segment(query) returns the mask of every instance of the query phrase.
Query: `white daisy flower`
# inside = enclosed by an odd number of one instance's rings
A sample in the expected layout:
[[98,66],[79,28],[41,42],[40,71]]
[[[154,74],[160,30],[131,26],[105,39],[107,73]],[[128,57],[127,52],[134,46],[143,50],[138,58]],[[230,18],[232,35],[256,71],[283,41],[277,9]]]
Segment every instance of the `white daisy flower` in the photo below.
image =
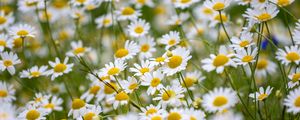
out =
[[150,64],[152,64],[154,66],[163,65],[169,61],[167,57],[168,56],[159,56],[161,57],[151,58],[150,59]]
[[7,14],[4,14],[6,13],[2,10],[0,10],[0,30],[6,29],[9,25],[11,25],[14,21],[13,13],[11,12]]
[[200,0],[177,0],[173,3],[175,7],[176,8],[178,8],[183,9],[188,8],[195,3],[199,1]]
[[2,52],[4,53],[0,53],[2,60],[0,60],[0,70],[3,71],[7,69],[10,74],[13,75],[14,75],[16,70],[15,69],[14,65],[20,64],[21,63],[20,58],[19,60],[17,55],[18,54],[16,54],[12,52]]
[[71,116],[72,114],[73,118],[73,119],[77,119],[83,117],[87,110],[87,107],[92,106],[88,104],[83,100],[81,99],[74,99],[72,102],[71,109],[68,114],[68,116]]
[[293,3],[295,0],[269,0],[272,2],[277,4],[278,6],[283,7],[287,6]]
[[249,8],[247,9],[246,14],[242,15],[248,19],[248,21],[253,21],[255,23],[259,23],[271,20],[272,18],[276,17],[276,16],[279,12],[279,11],[276,6],[272,4],[268,4],[265,9]]
[[175,31],[171,31],[167,34],[163,35],[160,41],[162,44],[166,45],[165,49],[167,50],[172,47],[176,45],[180,42],[180,39],[179,32]]
[[53,80],[57,77],[62,76],[64,74],[66,74],[72,71],[72,68],[74,64],[72,63],[68,64],[68,62],[69,58],[67,56],[64,60],[63,63],[59,60],[60,59],[56,57],[55,60],[55,62],[49,61],[49,65],[54,69],[52,69],[48,71],[47,70],[48,75],[51,75],[51,80]]
[[250,4],[252,0],[234,0],[237,1],[239,5],[249,5]]
[[262,77],[266,77],[268,73],[269,74],[271,75],[275,73],[276,73],[276,71],[277,67],[275,63],[271,61],[266,58],[262,58],[260,57],[257,64],[255,74],[256,76],[261,78]]
[[134,63],[134,67],[129,69],[130,71],[134,73],[134,76],[142,76],[146,73],[152,72],[151,71],[155,68],[149,63],[151,62],[147,60],[145,61],[141,61],[141,65],[140,65],[136,63]]
[[127,78],[129,79],[120,81],[120,83],[124,89],[125,92],[128,93],[132,93],[133,91],[138,89],[140,85],[139,86],[140,82],[138,80],[133,77],[129,77]]
[[33,38],[35,37],[37,33],[36,34],[36,29],[33,27],[27,24],[18,24],[16,25],[15,25],[9,28],[8,31],[10,35],[14,38],[25,38],[29,37]]
[[159,101],[159,105],[160,103],[164,109],[165,108],[169,105],[172,106],[180,106],[182,104],[180,99],[184,97],[184,93],[183,95],[184,90],[181,86],[175,85],[171,86],[167,86],[166,88],[161,89],[159,94],[158,97],[153,98],[153,100],[157,100]]
[[139,48],[137,44],[138,43],[136,43],[133,41],[127,40],[125,43],[124,48],[120,48],[115,52],[114,56],[116,59],[127,60],[132,58],[139,52]]
[[236,63],[236,64],[244,66],[250,63],[256,62],[255,61],[256,56],[258,53],[258,49],[256,48],[255,47],[252,51],[251,47],[248,47],[247,50],[242,49],[242,50],[237,51],[236,58],[233,58],[233,59]]
[[94,105],[87,107],[87,108],[83,116],[84,117],[77,118],[77,120],[88,120],[101,119],[97,116],[102,112],[101,106],[95,105]]
[[216,11],[219,11],[224,9],[228,7],[230,4],[232,0],[206,0],[204,3],[205,6]]
[[23,78],[29,78],[27,79],[36,78],[41,76],[45,76],[47,75],[47,71],[46,73],[48,66],[44,66],[38,67],[39,66],[35,66],[29,69],[25,70],[24,70],[19,74],[21,74],[20,77]]
[[67,55],[67,56],[71,57],[78,56],[82,56],[86,53],[91,51],[91,48],[89,47],[84,47],[82,41],[80,40],[76,42],[74,41],[72,41],[71,44],[72,50],[66,53]]
[[0,101],[1,103],[6,102],[11,102],[15,100],[17,98],[13,95],[15,95],[15,88],[14,90],[13,85],[8,85],[8,84],[4,82],[0,82]]
[[85,10],[90,11],[94,10],[100,6],[103,1],[101,0],[86,0],[86,2],[83,7],[84,7]]
[[181,109],[173,108],[173,110],[172,108],[166,116],[167,120],[179,120],[183,119],[184,113],[183,109]]
[[38,9],[43,9],[44,7],[44,2],[39,0],[18,0],[17,3],[18,1],[17,5],[18,3],[18,9],[19,11],[24,13],[29,12],[34,12],[32,11],[36,10],[36,5]]
[[190,109],[187,108],[183,110],[183,115],[182,119],[191,120],[205,120],[205,118],[206,116],[204,112],[200,110],[196,110],[193,108],[188,108]]
[[201,6],[198,6],[193,9],[193,14],[194,12],[195,17],[201,20],[207,21],[211,19],[209,18],[212,18],[214,14],[215,11],[214,10],[209,8],[204,5],[199,5]]
[[216,70],[216,72],[220,74],[221,73],[224,71],[225,67],[229,66],[236,67],[236,65],[234,61],[232,59],[233,56],[235,56],[235,54],[228,52],[226,51],[228,51],[225,46],[220,46],[219,53],[218,55],[210,54],[210,58],[203,59],[201,62],[203,63],[203,64],[202,68],[208,72],[210,72],[214,70]]
[[216,88],[208,93],[207,93],[203,96],[203,100],[202,105],[206,111],[211,112],[215,112],[220,111],[231,108],[232,107],[238,102],[238,98],[236,92],[231,89],[232,88]]
[[51,95],[39,93],[35,93],[34,99],[33,100],[28,102],[30,105],[39,106],[41,106],[43,100],[44,101],[48,101],[51,97]]
[[128,93],[124,92],[126,91],[123,91],[119,92],[107,99],[109,103],[113,104],[113,108],[115,109],[119,108],[117,107],[120,106],[128,104],[129,100],[129,96]]
[[293,88],[298,85],[299,85],[300,77],[300,68],[296,68],[295,72],[292,73],[288,75],[288,77],[290,80],[288,83],[288,88]]
[[147,73],[143,76],[141,78],[142,80],[141,85],[144,86],[148,86],[147,93],[149,95],[154,95],[156,91],[158,91],[164,88],[163,84],[161,83],[164,78],[164,76],[161,71],[155,71],[152,73]]
[[25,110],[21,112],[18,116],[18,120],[46,120],[46,115],[48,115],[48,113],[46,109],[39,107],[37,107],[29,105],[30,106],[26,106]]
[[269,0],[251,0],[250,4],[251,2],[251,7],[261,9],[265,8],[269,2]]
[[184,83],[181,84],[182,87],[187,87],[191,89],[191,90],[196,89],[192,86],[195,84],[204,80],[205,78],[200,71],[195,71],[193,72],[187,72],[184,79]]
[[219,112],[214,115],[208,119],[213,120],[221,120],[219,119],[226,120],[244,120],[243,116],[241,115],[243,114],[237,113],[236,113],[232,110],[224,110],[221,112]]
[[253,37],[252,39],[253,34],[249,32],[242,32],[239,38],[237,37],[232,37],[231,40],[233,44],[229,46],[231,47],[235,50],[242,50],[249,47],[253,45],[255,45],[255,43],[253,43]]
[[116,60],[113,62],[111,62],[107,64],[105,64],[105,67],[101,69],[99,74],[106,76],[115,76],[120,74],[120,72],[121,72],[127,67],[125,62],[122,60]]
[[1,35],[0,33],[0,52],[2,52],[6,49],[4,48],[12,49],[13,47],[13,40],[7,35],[2,33]]
[[295,27],[299,27],[299,28],[296,28],[292,34],[293,34],[293,38],[296,44],[299,45],[300,43],[300,35],[299,37],[300,32],[300,25],[299,22],[300,24],[300,19],[298,23],[299,25],[297,26]]
[[137,8],[142,8],[143,6],[154,7],[155,4],[154,4],[152,0],[133,0],[132,2],[135,6]]
[[167,25],[176,25],[174,26],[178,25],[182,25],[182,23],[189,19],[189,14],[187,13],[181,13],[178,15],[172,15],[170,19],[167,21]]
[[210,18],[209,28],[210,27],[216,27],[216,25],[223,22],[223,24],[227,25],[230,21],[229,19],[230,19],[229,15],[223,12],[222,12],[220,17],[220,14],[218,12],[214,12],[213,15],[214,16]]
[[273,87],[267,86],[267,87],[264,91],[264,88],[262,87],[259,88],[259,92],[257,92],[249,94],[249,98],[250,97],[254,99],[253,101],[264,101],[271,93],[273,89]]
[[50,112],[55,111],[62,111],[63,109],[61,105],[62,105],[63,101],[64,100],[56,96],[52,96],[51,99],[52,100],[46,99],[42,100],[41,105]]
[[142,112],[138,114],[143,118],[141,119],[145,118],[143,119],[147,120],[147,116],[153,115],[156,114],[162,114],[166,112],[165,110],[161,108],[161,105],[154,106],[152,103],[151,105],[141,108],[141,110]]
[[156,42],[153,40],[155,39],[149,36],[145,36],[147,37],[142,37],[138,39],[139,43],[140,51],[139,56],[140,60],[142,60],[152,57],[153,53],[156,52],[156,47],[155,49]]
[[139,10],[136,10],[129,6],[125,7],[122,7],[120,10],[116,11],[116,15],[118,16],[117,19],[121,21],[126,20],[132,20],[136,19],[140,16],[142,15]]
[[292,91],[290,91],[286,98],[285,98],[283,103],[286,107],[287,105],[287,112],[289,112],[295,114],[296,114],[300,112],[300,88],[297,88]]
[[95,19],[95,23],[97,24],[97,28],[100,29],[103,27],[107,28],[108,27],[112,26],[113,22],[112,18],[113,18],[112,14],[107,14],[102,16],[101,16]]
[[5,102],[1,104],[0,105],[0,119],[3,120],[17,120],[16,116],[17,112],[15,111],[17,111],[15,106],[14,106],[10,103]]
[[285,50],[281,49],[278,49],[277,53],[276,51],[276,58],[280,61],[281,61],[282,64],[287,65],[291,64],[292,63],[299,64],[300,60],[300,50],[299,46],[295,45],[297,46],[285,46]]
[[142,19],[137,19],[135,20],[134,20],[129,24],[127,28],[128,28],[129,35],[133,37],[141,37],[147,34],[148,34],[148,33],[150,29],[150,27],[149,23]]
[[89,88],[88,91],[87,91],[83,94],[81,95],[80,99],[82,99],[86,101],[86,102],[90,102],[94,97],[95,99],[95,101],[99,101],[103,100],[103,99],[105,96],[104,92],[103,94],[104,90],[104,85],[98,81],[95,81],[91,83]]
[[170,76],[185,69],[186,69],[187,64],[188,60],[189,60],[193,57],[191,56],[190,55],[190,51],[184,48],[180,47],[177,48],[171,51],[171,53],[172,55],[168,57],[168,61],[164,66],[162,69],[163,69],[164,74],[167,74],[165,75]]

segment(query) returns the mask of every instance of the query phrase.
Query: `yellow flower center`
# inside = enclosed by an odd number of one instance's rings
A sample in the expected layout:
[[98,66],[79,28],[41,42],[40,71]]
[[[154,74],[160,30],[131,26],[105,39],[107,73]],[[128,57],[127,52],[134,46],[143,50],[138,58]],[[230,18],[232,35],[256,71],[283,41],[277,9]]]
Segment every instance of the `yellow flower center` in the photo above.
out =
[[10,60],[4,60],[3,63],[5,67],[8,67],[13,65],[13,62]]
[[0,90],[0,98],[3,98],[8,96],[8,92],[5,90]]
[[295,101],[294,104],[298,109],[300,106],[300,96],[298,96]]
[[115,97],[115,99],[119,101],[128,100],[129,98],[129,97],[126,93],[122,91],[123,92],[118,93]]
[[55,105],[52,103],[48,103],[50,104],[46,104],[44,107],[44,108],[53,109],[54,109]]
[[262,95],[261,93],[258,97],[258,100],[262,101],[263,100],[268,97],[268,95],[264,93]]
[[167,118],[167,120],[181,120],[182,117],[181,116],[178,112],[173,112],[169,113],[169,114]]
[[254,59],[253,58],[251,55],[247,55],[242,58],[242,62],[250,62]]
[[30,33],[26,30],[19,30],[17,33],[17,35],[21,36],[25,36],[29,34]]
[[268,61],[264,59],[262,59],[258,61],[257,65],[257,69],[265,69],[268,65]]
[[162,95],[162,100],[167,101],[171,98],[174,97],[175,97],[176,93],[172,90],[169,90],[165,91]]
[[168,41],[168,45],[174,45],[176,42],[176,40],[174,39],[172,39]]
[[94,86],[93,86],[89,89],[89,93],[92,94],[96,95],[100,89],[101,87],[96,85]]
[[93,120],[93,118],[95,115],[95,113],[91,112],[86,113],[83,117],[84,119],[85,120]]
[[[105,94],[111,94],[115,92],[114,89],[117,89],[117,85],[115,83],[112,83],[113,82],[109,83],[110,84],[110,86],[107,85],[104,86],[104,92]],[[110,87],[111,85],[113,88]],[[113,88],[115,88],[113,89]]]
[[39,112],[36,110],[31,110],[27,112],[26,117],[27,120],[35,120],[39,118],[40,116],[40,112]]
[[137,0],[137,2],[141,4],[145,4],[146,0]]
[[219,10],[223,10],[225,8],[225,4],[221,2],[217,2],[213,5],[213,9],[218,11]]
[[157,62],[164,62],[165,58],[163,57],[158,57],[154,60]]
[[173,56],[169,59],[168,66],[171,68],[176,68],[181,65],[183,58],[180,56],[175,55]]
[[57,64],[54,68],[54,72],[58,73],[63,72],[66,70],[67,66],[64,64],[61,63]]
[[140,34],[144,32],[144,28],[142,26],[138,26],[133,30],[137,33]]
[[218,96],[214,99],[213,104],[215,106],[220,107],[228,103],[228,99],[224,96]]
[[5,17],[1,16],[0,17],[0,25],[6,23],[7,19]]
[[192,0],[181,0],[180,2],[184,4],[188,3]]
[[52,4],[53,4],[54,7],[59,9],[62,8],[66,7],[68,5],[68,1],[66,0],[53,0]]
[[14,38],[13,45],[14,43],[14,48],[20,48],[22,46],[23,42],[22,38],[16,38],[15,40]]
[[153,120],[162,120],[162,117],[160,116],[154,116],[150,119]]
[[134,14],[135,10],[133,8],[129,7],[125,7],[122,12],[122,15],[130,15]]
[[151,81],[150,85],[153,87],[157,87],[160,83],[162,81],[158,78],[153,78]]
[[129,85],[129,89],[132,90],[136,89],[138,86],[138,84],[137,83],[133,83]]
[[201,11],[204,11],[202,12],[208,15],[214,14],[213,13],[212,9],[208,8],[205,8]]
[[258,16],[256,16],[259,21],[263,22],[271,19],[272,16],[268,13],[263,13]]
[[144,73],[146,73],[150,71],[150,69],[148,68],[142,68],[139,70],[144,76]]
[[87,0],[75,0],[78,2],[82,4]]
[[220,54],[218,55],[217,55],[213,62],[213,65],[217,67],[225,65],[229,60],[229,59],[226,55]]
[[249,41],[245,40],[243,41],[241,41],[239,45],[241,46],[239,47],[245,47],[250,44]]
[[0,113],[0,119],[7,120],[8,120],[9,114],[8,114],[4,112]]
[[143,44],[140,49],[142,52],[147,52],[150,48],[149,44]]
[[197,34],[201,36],[202,35],[204,34],[204,29],[200,28],[197,29]]
[[299,54],[295,52],[291,52],[286,55],[286,59],[293,62],[299,60],[300,58]]
[[147,116],[153,114],[157,112],[158,111],[154,108],[151,108],[147,110],[146,113]]
[[114,67],[110,69],[109,69],[107,73],[109,75],[115,75],[119,73],[120,71],[120,69],[115,67]]
[[36,5],[37,3],[38,2],[34,2],[26,1],[25,5],[26,3],[26,6],[31,7]]
[[267,0],[257,0],[261,3],[263,3]]
[[300,77],[300,73],[295,73],[292,77],[292,81],[295,82],[299,81]]
[[122,48],[118,50],[117,50],[115,54],[115,55],[117,58],[121,58],[126,56],[130,53],[129,52],[127,49]]
[[290,1],[288,0],[278,0],[277,3],[279,6],[286,6],[290,4]]
[[6,41],[4,40],[0,40],[0,46],[1,46],[5,47],[6,45]]
[[73,110],[79,109],[85,106],[86,103],[84,103],[86,102],[80,99],[74,99],[72,103],[72,109],[75,109]]
[[59,34],[59,39],[61,40],[65,40],[69,38],[70,36],[68,32],[63,30],[64,31],[60,31]]
[[73,52],[77,55],[77,54],[84,53],[86,49],[83,47],[78,47],[80,48],[76,48]]
[[194,116],[190,116],[190,120],[196,120],[198,119]]
[[[220,22],[221,22],[224,21],[222,22],[227,22],[227,16],[223,14],[222,13],[220,18],[220,15],[219,14],[215,16],[214,19]],[[221,20],[222,18],[222,21]]]
[[103,19],[103,24],[106,25],[110,24],[111,22],[111,20],[109,19]]
[[34,71],[29,74],[33,77],[39,77],[41,73],[38,71]]
[[186,87],[190,87],[196,82],[195,78],[187,77],[184,79],[185,85],[183,82],[182,85],[183,86],[185,87],[186,84]]

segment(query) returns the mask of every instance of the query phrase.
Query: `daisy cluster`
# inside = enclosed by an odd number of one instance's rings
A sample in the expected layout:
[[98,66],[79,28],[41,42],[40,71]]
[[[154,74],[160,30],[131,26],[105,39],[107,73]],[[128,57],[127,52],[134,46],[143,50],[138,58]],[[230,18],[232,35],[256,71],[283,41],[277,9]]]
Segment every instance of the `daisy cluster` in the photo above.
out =
[[205,120],[284,119],[300,119],[300,30],[299,7],[300,1],[290,0],[0,0],[0,120],[53,120],[64,119],[87,120]]

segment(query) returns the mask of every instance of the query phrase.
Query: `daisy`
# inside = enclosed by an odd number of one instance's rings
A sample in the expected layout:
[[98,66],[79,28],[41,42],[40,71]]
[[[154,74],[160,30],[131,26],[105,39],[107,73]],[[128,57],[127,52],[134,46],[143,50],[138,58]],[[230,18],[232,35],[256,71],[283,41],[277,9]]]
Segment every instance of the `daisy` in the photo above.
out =
[[47,75],[47,71],[46,73],[48,67],[47,66],[43,66],[39,67],[37,66],[35,66],[29,69],[25,70],[24,70],[19,74],[21,74],[20,77],[23,78],[29,78],[27,79],[36,78],[41,76],[45,76]]
[[241,115],[243,114],[237,113],[236,113],[232,110],[224,110],[221,112],[219,112],[214,115],[211,117],[210,116],[210,120],[221,120],[219,119],[226,120],[244,120],[243,116]]
[[202,68],[208,72],[211,72],[212,70],[216,70],[216,72],[220,74],[221,73],[224,71],[225,67],[230,66],[236,67],[236,65],[232,59],[233,56],[235,56],[235,54],[228,52],[226,51],[228,51],[225,46],[220,46],[219,53],[218,55],[210,54],[210,58],[203,59],[201,62],[203,63],[203,64]]
[[99,74],[106,76],[114,76],[118,75],[127,67],[125,62],[122,60],[116,60],[113,62],[111,62],[107,64],[105,64],[105,68],[103,68],[101,69]]
[[88,1],[91,1],[89,0],[71,0],[70,3],[74,6],[81,6],[87,4]]
[[43,9],[44,7],[44,2],[39,0],[18,0],[17,3],[18,1],[17,5],[18,3],[18,9],[19,11],[24,13],[28,12],[32,12],[36,9],[36,5],[38,9]]
[[84,7],[85,10],[90,11],[94,10],[100,6],[103,1],[101,0],[86,0],[86,2],[83,7]]
[[239,38],[237,37],[232,37],[231,40],[233,44],[229,46],[231,47],[235,50],[242,50],[249,47],[253,45],[256,45],[251,41],[253,41],[253,37],[252,39],[253,34],[249,32],[242,32]]
[[214,12],[213,15],[214,16],[210,18],[209,28],[210,27],[215,27],[217,24],[222,23],[225,25],[227,25],[228,24],[230,20],[228,19],[230,18],[229,15],[225,14],[227,13],[222,12],[220,17],[220,14],[218,12]]
[[9,25],[11,25],[14,21],[13,13],[11,11],[9,14],[5,14],[5,13],[2,9],[0,12],[0,30],[6,29]]
[[131,7],[127,6],[128,7],[122,7],[120,10],[116,11],[116,14],[118,18],[117,19],[121,21],[126,20],[132,20],[136,19],[140,16],[142,15],[139,10],[136,10]]
[[283,103],[286,107],[287,105],[287,112],[293,113],[295,115],[300,112],[300,88],[297,88],[292,91],[290,91],[286,98],[285,98]]
[[122,86],[123,84],[124,91],[127,93],[132,93],[133,91],[138,89],[140,85],[138,84],[140,84],[138,80],[133,77],[128,77],[128,80],[124,80],[120,81],[121,83]]
[[91,49],[90,47],[84,47],[82,43],[83,42],[79,40],[78,42],[72,41],[71,44],[72,50],[66,53],[68,57],[69,56],[70,57],[79,56],[79,57],[84,55],[86,53],[92,50]]
[[12,52],[2,52],[4,53],[0,53],[2,60],[0,60],[0,70],[3,71],[7,69],[10,74],[13,75],[15,74],[15,69],[14,65],[20,64],[21,63],[20,58],[19,60],[17,55],[18,54],[16,54]]
[[237,1],[239,5],[246,5],[250,4],[252,0],[235,0]]
[[262,9],[266,7],[269,1],[270,0],[251,0],[251,2],[250,2],[252,7],[255,8]]
[[120,106],[128,104],[130,98],[129,97],[128,93],[124,92],[126,91],[122,91],[115,94],[115,95],[110,97],[109,99],[108,97],[108,102],[111,103],[113,103],[113,108],[115,109],[119,108],[117,107]]
[[212,91],[209,91],[209,93],[204,94],[203,99],[202,105],[206,111],[211,112],[215,112],[220,111],[231,108],[232,107],[238,102],[238,99],[235,91],[234,91],[230,88],[216,88]]
[[112,26],[113,22],[112,18],[113,18],[112,14],[107,14],[102,16],[101,16],[95,19],[95,23],[97,24],[97,28],[100,29],[103,27],[107,28],[108,27]]
[[248,19],[248,21],[253,21],[255,23],[259,23],[268,21],[275,17],[276,17],[276,16],[279,12],[279,11],[276,6],[272,4],[268,4],[265,9],[249,8],[247,9],[246,14],[242,15]]
[[16,120],[17,118],[16,119],[16,114],[17,112],[16,107],[9,103],[5,102],[5,103],[0,104],[0,120]]
[[195,7],[193,10],[193,12],[196,18],[197,17],[199,19],[206,21],[210,20],[210,18],[212,18],[215,12],[214,10],[209,8],[204,5],[202,5]]
[[135,6],[137,8],[142,8],[143,6],[154,7],[155,4],[154,4],[152,0],[133,0],[133,2],[132,2]]
[[167,56],[159,56],[161,57],[151,58],[150,59],[150,64],[152,64],[154,66],[163,65],[169,61],[167,58]]
[[171,31],[167,34],[163,35],[160,41],[162,44],[166,45],[165,49],[167,50],[172,47],[176,45],[180,42],[180,39],[179,32],[175,31]]
[[52,69],[48,71],[47,72],[48,75],[51,75],[52,73],[51,80],[53,80],[57,77],[62,76],[64,74],[66,74],[72,71],[72,68],[74,64],[72,63],[69,64],[67,63],[69,59],[67,56],[64,60],[63,63],[59,60],[60,59],[56,57],[55,60],[55,62],[49,61],[49,65],[54,69]]
[[25,110],[21,112],[18,116],[18,120],[46,120],[46,115],[48,115],[48,113],[46,109],[39,107],[37,107],[29,105],[30,106],[26,106]]
[[261,56],[257,63],[255,74],[256,75],[258,76],[256,77],[266,77],[268,73],[269,74],[271,75],[275,73],[276,73],[276,69],[277,67],[275,63],[265,58],[261,58]]
[[82,115],[83,117],[85,112],[86,114],[87,108],[88,107],[92,105],[87,104],[84,100],[80,99],[74,99],[72,102],[71,109],[68,114],[68,116],[71,116],[72,114],[73,118],[73,119],[77,119],[82,117]]
[[127,40],[125,43],[125,44],[124,48],[120,48],[116,51],[114,55],[116,59],[126,60],[129,59],[133,58],[139,51],[139,47],[138,47],[137,43],[136,43],[133,41]]
[[232,59],[236,62],[236,64],[244,66],[250,63],[256,62],[255,61],[255,59],[258,52],[257,48],[254,48],[252,51],[251,47],[248,47],[247,50],[245,50],[243,49],[238,51],[236,55],[236,58]]
[[145,20],[141,19],[137,19],[135,20],[134,20],[129,24],[127,28],[128,28],[128,33],[129,31],[130,36],[135,37],[140,37],[145,35],[148,34],[150,27],[149,22],[148,24]]
[[81,94],[83,95],[79,98],[85,100],[86,102],[90,102],[93,98],[96,98],[96,101],[100,101],[103,100],[104,96],[105,98],[105,94],[103,94],[104,89],[104,85],[103,84],[98,82],[99,81],[93,81],[95,82],[91,83],[89,88],[88,91],[87,91],[83,94]]
[[167,74],[165,75],[170,76],[185,69],[186,69],[187,64],[188,60],[189,60],[193,57],[191,56],[190,55],[190,51],[184,48],[180,47],[177,48],[171,51],[171,56],[168,57],[168,61],[164,66],[162,69],[163,69],[164,74]]
[[81,118],[77,118],[77,120],[93,120],[97,118],[99,119],[101,118],[98,118],[98,116],[102,111],[101,106],[95,105],[94,105],[87,107],[87,108],[83,116],[83,118],[79,117]]
[[187,108],[183,110],[183,119],[190,120],[205,120],[206,115],[205,114],[203,111],[199,110],[194,110],[196,109],[192,108],[187,109]]
[[1,103],[6,102],[11,102],[15,100],[16,99],[14,95],[15,95],[15,90],[12,85],[8,85],[8,84],[4,82],[0,82],[0,101]]
[[134,68],[130,68],[129,70],[134,73],[134,76],[142,76],[146,73],[152,72],[151,71],[155,68],[149,63],[151,62],[147,60],[145,61],[141,61],[141,65],[140,65],[136,63],[134,64]]
[[141,78],[142,80],[141,85],[144,86],[148,86],[147,93],[149,95],[154,95],[156,91],[158,91],[164,88],[163,84],[161,83],[164,77],[164,76],[161,71],[155,71],[152,73],[147,73],[143,76]]
[[5,49],[6,48],[12,49],[13,47],[13,40],[7,35],[2,33],[1,35],[0,33],[0,52],[3,52]]
[[175,8],[178,8],[183,9],[188,8],[195,3],[199,1],[200,0],[176,0],[174,3]]
[[37,33],[36,34],[36,29],[33,27],[27,24],[19,24],[15,25],[9,28],[8,31],[10,35],[14,38],[21,38],[23,39],[28,37],[33,38],[35,37]]
[[154,113],[156,114],[152,114],[148,116],[144,116],[140,119],[143,120],[165,120],[165,116],[166,118],[165,114]]
[[252,99],[256,99],[253,101],[264,101],[271,93],[273,89],[273,87],[268,86],[264,91],[264,88],[262,87],[259,88],[259,92],[257,92],[249,94],[249,97],[254,98]]
[[43,101],[48,101],[51,97],[52,96],[48,94],[36,93],[35,94],[34,99],[28,102],[30,105],[38,106],[42,106],[41,105]]
[[300,77],[300,69],[298,68],[295,70],[296,71],[288,75],[288,77],[290,80],[288,83],[288,88],[292,88],[298,85],[299,85]]
[[139,113],[142,118],[144,118],[148,116],[156,114],[160,114],[165,113],[165,110],[163,109],[161,109],[161,105],[154,106],[152,103],[151,105],[141,108],[141,111],[143,112]]
[[59,98],[56,96],[52,96],[51,99],[52,100],[46,99],[41,102],[42,106],[50,112],[55,111],[62,111],[62,109],[63,109],[61,105],[62,105],[63,101],[63,99]]
[[139,41],[140,52],[139,55],[140,60],[142,60],[152,57],[153,53],[156,52],[156,47],[155,49],[156,42],[153,40],[155,39],[149,36],[147,36],[139,38],[138,42]]
[[180,99],[184,97],[184,93],[183,95],[184,90],[181,86],[175,85],[171,86],[167,86],[166,88],[161,89],[159,94],[158,97],[153,98],[153,100],[157,100],[159,101],[159,105],[160,103],[164,109],[167,105],[176,106],[180,106],[182,104],[180,100]]
[[187,87],[191,89],[194,89],[193,85],[204,80],[205,78],[200,71],[196,71],[192,72],[187,72],[184,79],[184,83],[180,84],[183,86],[181,87]]
[[183,109],[180,109],[174,108],[170,110],[166,117],[167,119],[168,120],[179,120],[183,119],[183,117],[184,113],[182,112],[184,112]]
[[204,2],[204,5],[207,7],[216,11],[220,11],[224,9],[229,6],[232,0],[208,0]]
[[293,3],[295,0],[269,0],[272,2],[277,4],[278,6],[283,7],[287,6]]
[[291,63],[299,64],[300,60],[300,51],[299,46],[289,46],[291,47],[285,46],[285,50],[281,49],[278,49],[277,53],[276,51],[276,58],[280,61],[281,61],[282,64],[289,65]]
[[178,25],[182,25],[182,23],[189,19],[189,14],[187,13],[181,13],[178,15],[172,15],[170,19],[167,21],[167,25],[172,25],[177,26]]

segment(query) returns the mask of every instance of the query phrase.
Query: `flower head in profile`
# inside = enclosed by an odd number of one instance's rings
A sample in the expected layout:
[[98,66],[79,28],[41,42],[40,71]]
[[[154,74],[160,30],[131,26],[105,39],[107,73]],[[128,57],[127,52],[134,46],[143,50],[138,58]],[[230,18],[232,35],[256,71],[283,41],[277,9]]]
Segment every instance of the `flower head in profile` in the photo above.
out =
[[265,89],[262,87],[259,88],[259,92],[257,92],[249,94],[249,97],[253,98],[255,102],[256,101],[262,101],[266,99],[267,99],[267,98],[271,93],[273,89],[273,88],[269,86]]
[[13,85],[10,85],[4,82],[0,82],[0,102],[7,102],[9,103],[15,100],[17,98],[13,95],[15,95],[15,88],[14,90]]
[[248,8],[245,15],[243,16],[247,18],[249,22],[260,23],[271,20],[272,19],[278,15],[279,11],[276,6],[272,4],[268,4],[267,6],[266,4],[266,8],[260,8],[262,9],[254,8]]
[[45,66],[43,66],[37,67],[39,66],[35,66],[29,69],[25,70],[24,70],[19,74],[21,74],[20,77],[23,78],[29,78],[27,79],[36,78],[42,76],[46,76],[47,74],[47,68],[49,67]]
[[26,24],[18,24],[16,25],[15,25],[9,28],[9,30],[8,30],[10,35],[14,38],[29,38],[27,37],[33,38],[35,37],[37,33],[35,28],[30,25]]
[[135,9],[129,6],[125,7],[123,7],[120,9],[116,11],[117,19],[121,21],[126,20],[132,20],[136,19],[140,16],[142,15],[139,10],[135,10]]
[[205,6],[216,11],[219,11],[224,9],[229,6],[232,0],[206,0],[204,3]]
[[79,56],[79,57],[84,55],[86,53],[92,50],[90,49],[92,48],[86,47],[84,47],[82,41],[77,41],[79,42],[72,41],[71,44],[72,50],[66,53],[68,57],[69,56],[70,57]]

